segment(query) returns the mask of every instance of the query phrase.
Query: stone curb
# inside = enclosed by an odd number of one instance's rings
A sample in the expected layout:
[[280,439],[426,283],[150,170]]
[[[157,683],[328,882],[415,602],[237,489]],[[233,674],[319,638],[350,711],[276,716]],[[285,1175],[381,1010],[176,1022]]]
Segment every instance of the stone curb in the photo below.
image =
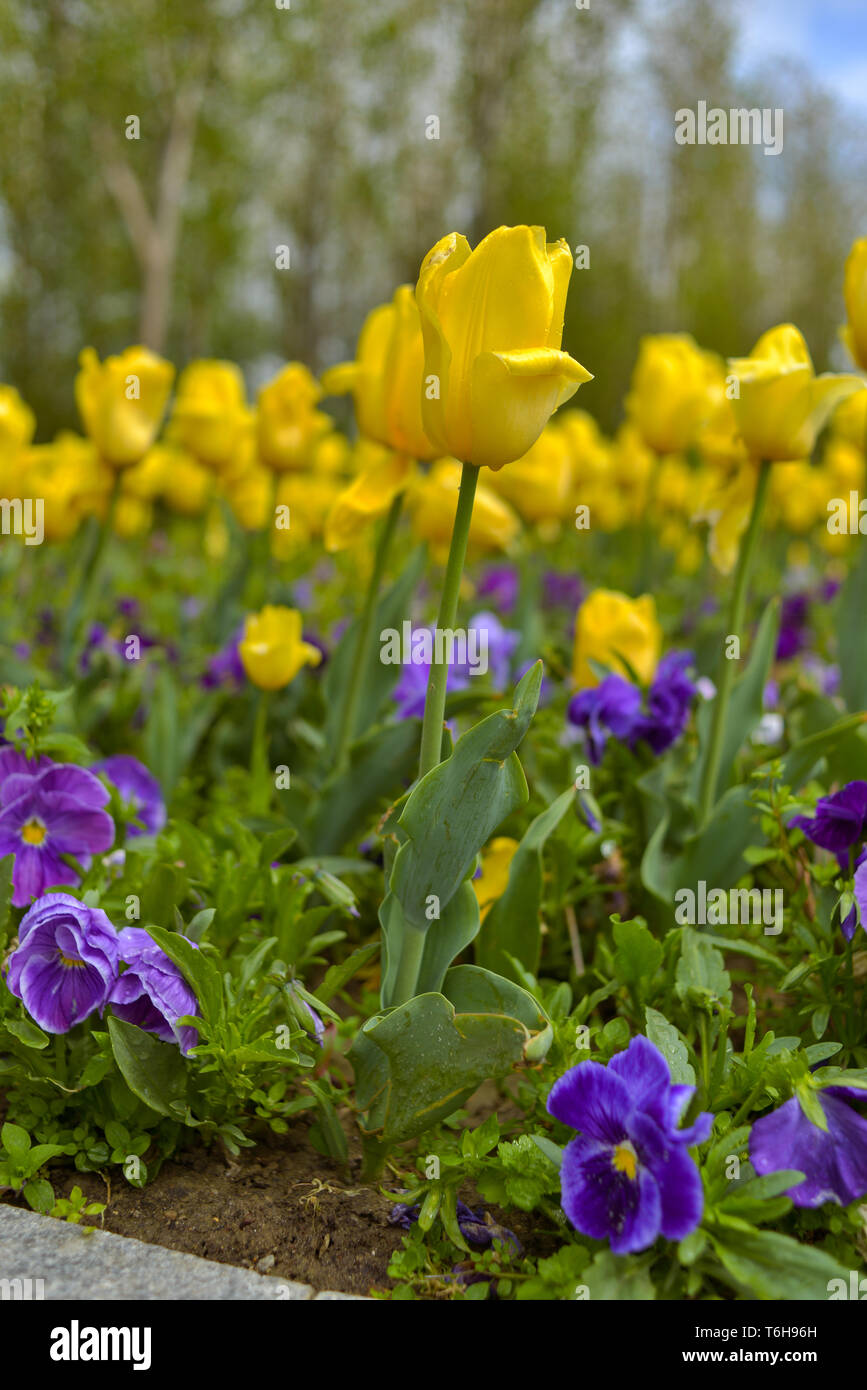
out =
[[289,1281],[153,1245],[97,1229],[88,1234],[78,1226],[0,1203],[0,1301],[26,1298],[62,1301],[249,1300],[272,1301],[371,1301],[362,1297],[333,1291],[316,1292],[310,1285]]

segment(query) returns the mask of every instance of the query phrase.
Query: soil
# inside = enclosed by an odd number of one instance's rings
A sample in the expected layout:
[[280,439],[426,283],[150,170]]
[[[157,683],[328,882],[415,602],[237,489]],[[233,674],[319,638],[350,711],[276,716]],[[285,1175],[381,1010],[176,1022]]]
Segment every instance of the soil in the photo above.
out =
[[[286,1134],[232,1158],[217,1148],[192,1147],[164,1164],[155,1180],[142,1189],[129,1186],[115,1169],[109,1186],[101,1174],[52,1167],[50,1177],[57,1196],[67,1196],[77,1184],[89,1200],[107,1203],[104,1214],[92,1222],[108,1231],[213,1260],[312,1285],[316,1289],[364,1295],[394,1287],[386,1272],[392,1253],[400,1247],[404,1231],[387,1220],[394,1203],[400,1199],[393,1179],[394,1195],[384,1195],[379,1186],[356,1184],[341,1166],[316,1151],[309,1142],[307,1125],[301,1120]],[[495,1220],[516,1231],[529,1254],[549,1254],[558,1242],[535,1233],[530,1219],[517,1212],[503,1213],[490,1209]],[[470,1103],[471,1123],[478,1124],[493,1109],[509,1109],[495,1103],[496,1087],[483,1087]],[[357,1174],[361,1158],[350,1137],[351,1175]],[[474,1208],[480,1204],[471,1190],[460,1194]]]

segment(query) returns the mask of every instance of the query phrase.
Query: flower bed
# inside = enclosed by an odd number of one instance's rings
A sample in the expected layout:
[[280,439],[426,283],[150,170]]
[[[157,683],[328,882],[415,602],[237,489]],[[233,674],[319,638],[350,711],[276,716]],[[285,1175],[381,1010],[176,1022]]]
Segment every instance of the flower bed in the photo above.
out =
[[[610,440],[570,400],[590,374],[559,346],[572,253],[537,227],[498,228],[474,248],[448,235],[425,256],[418,279],[367,319],[354,360],[322,378],[292,362],[248,402],[242,373],[229,362],[193,361],[181,374],[144,347],[104,360],[85,350],[75,388],[84,433],[33,446],[33,416],[12,387],[0,388],[0,460],[7,497],[40,502],[45,545],[5,545],[0,773],[0,1193],[35,1210],[334,1289],[406,1299],[816,1299],[840,1297],[867,1250],[867,949],[867,749],[862,629],[867,560],[833,521],[836,491],[863,483],[867,393],[857,373],[816,376],[801,333],[781,324],[729,365],[683,335],[641,341],[621,430]],[[850,346],[863,369],[864,247],[857,242],[846,270]],[[358,435],[345,437],[321,402],[351,391]]]

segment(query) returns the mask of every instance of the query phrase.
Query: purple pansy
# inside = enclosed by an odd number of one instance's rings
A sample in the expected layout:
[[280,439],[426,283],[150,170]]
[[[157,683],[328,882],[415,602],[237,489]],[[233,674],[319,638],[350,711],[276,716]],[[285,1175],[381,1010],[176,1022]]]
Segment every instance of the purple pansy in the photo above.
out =
[[136,820],[141,821],[141,826],[131,823],[127,827],[127,834],[131,837],[147,833],[156,835],[166,824],[166,810],[159,783],[142,763],[131,755],[119,754],[105,759],[93,766],[92,771],[106,776],[116,787],[123,801],[132,807]]
[[543,603],[546,608],[564,608],[572,615],[585,598],[585,586],[580,576],[576,574],[565,574],[554,570],[546,572],[543,578]]
[[787,660],[796,656],[806,647],[808,639],[807,622],[809,603],[809,596],[803,592],[787,596],[782,602],[780,627],[776,650],[776,660]]
[[246,678],[238,649],[238,645],[243,635],[243,623],[227,641],[222,648],[211,657],[206,670],[200,679],[200,685],[205,689],[222,688],[232,688],[240,690],[244,686]]
[[128,966],[116,981],[108,1000],[115,1015],[169,1042],[177,1043],[185,1055],[198,1041],[198,1032],[190,1025],[180,1025],[179,1018],[199,1014],[196,996],[176,965],[142,928],[128,927],[119,933],[120,959]]
[[43,757],[31,762],[10,747],[0,749],[0,857],[14,854],[12,905],[24,906],[51,887],[76,881],[78,875],[59,856],[69,854],[86,867],[92,854],[108,851],[114,839],[114,822],[103,808],[110,797],[106,787],[91,772],[70,764],[56,764]]
[[661,754],[682,735],[688,721],[691,704],[696,692],[696,686],[687,673],[694,660],[690,651],[671,651],[661,659],[647,696],[647,713],[639,716],[634,735],[635,739],[647,742],[654,753]]
[[828,1129],[822,1129],[807,1116],[796,1096],[753,1124],[750,1139],[750,1160],[760,1176],[786,1169],[795,1169],[805,1174],[805,1179],[786,1193],[797,1207],[817,1207],[827,1202],[835,1202],[845,1206],[867,1194],[867,1120],[847,1102],[853,1101],[867,1104],[867,1091],[853,1087],[833,1085],[813,1092],[825,1116]]
[[[456,1209],[458,1226],[466,1240],[482,1248],[490,1247],[495,1239],[513,1245],[516,1254],[520,1256],[523,1252],[523,1248],[517,1236],[510,1229],[498,1225],[486,1211],[475,1212],[462,1201],[458,1199]],[[388,1216],[389,1224],[397,1225],[409,1231],[418,1220],[421,1208],[419,1204],[396,1203]]]
[[837,855],[842,872],[847,872],[849,865],[849,851],[863,840],[867,823],[867,782],[857,780],[849,783],[837,793],[818,799],[814,817],[798,815],[789,822],[789,826],[798,827],[815,844]]
[[603,679],[599,685],[582,690],[569,702],[568,715],[570,722],[586,730],[588,742],[588,755],[592,764],[598,764],[601,760],[609,734],[631,745],[633,730],[641,709],[642,699],[640,690],[624,678],[613,673]]
[[103,1009],[118,974],[119,948],[118,935],[103,910],[89,907],[67,894],[53,893],[40,898],[23,917],[18,930],[18,946],[9,958],[6,982],[11,993],[21,1000],[28,1012],[41,1028],[52,1034],[64,1033],[95,1011]]
[[401,674],[391,695],[397,706],[397,717],[401,720],[414,717],[423,717],[426,693],[430,669],[428,665],[409,662],[402,665]]
[[519,572],[513,565],[501,565],[488,568],[480,581],[477,591],[480,597],[488,598],[502,613],[507,614],[512,612],[517,601],[519,590]]
[[[493,612],[484,611],[474,615],[469,624],[469,630],[477,633],[475,650],[478,655],[485,649],[482,644],[486,644],[488,671],[493,685],[498,688],[506,685],[509,681],[511,659],[520,641],[520,634],[505,627]],[[466,665],[455,669],[463,676],[469,677],[470,667]]]
[[581,690],[570,702],[567,715],[570,722],[586,730],[590,762],[600,763],[609,734],[633,749],[638,742],[644,742],[659,756],[683,734],[697,687],[687,673],[693,662],[692,652],[672,651],[662,659],[647,694],[645,708],[639,688],[615,672],[610,674],[596,686]]
[[711,1131],[712,1115],[703,1112],[691,1127],[681,1130],[678,1123],[696,1088],[672,1084],[668,1065],[660,1051],[646,1037],[636,1036],[625,1051],[612,1058],[607,1067],[593,1061],[580,1062],[555,1083],[548,1098],[548,1111],[563,1123],[581,1132],[565,1148],[561,1170],[561,1200],[564,1211],[576,1230],[595,1239],[609,1239],[613,1253],[631,1253],[649,1248],[660,1234],[670,1240],[682,1239],[698,1226],[703,1212],[703,1188],[698,1170],[687,1149],[705,1140]]
[[859,922],[867,933],[867,888],[867,850],[862,850],[856,864],[854,876],[854,892],[855,902],[841,923],[841,929],[846,940],[852,941]]

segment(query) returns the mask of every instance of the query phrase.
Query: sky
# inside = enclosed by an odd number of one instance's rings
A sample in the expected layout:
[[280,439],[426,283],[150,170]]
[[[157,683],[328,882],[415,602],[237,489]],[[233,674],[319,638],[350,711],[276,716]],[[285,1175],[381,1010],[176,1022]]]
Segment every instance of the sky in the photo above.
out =
[[741,0],[740,59],[745,70],[775,54],[797,57],[838,97],[863,113],[867,113],[867,0]]

